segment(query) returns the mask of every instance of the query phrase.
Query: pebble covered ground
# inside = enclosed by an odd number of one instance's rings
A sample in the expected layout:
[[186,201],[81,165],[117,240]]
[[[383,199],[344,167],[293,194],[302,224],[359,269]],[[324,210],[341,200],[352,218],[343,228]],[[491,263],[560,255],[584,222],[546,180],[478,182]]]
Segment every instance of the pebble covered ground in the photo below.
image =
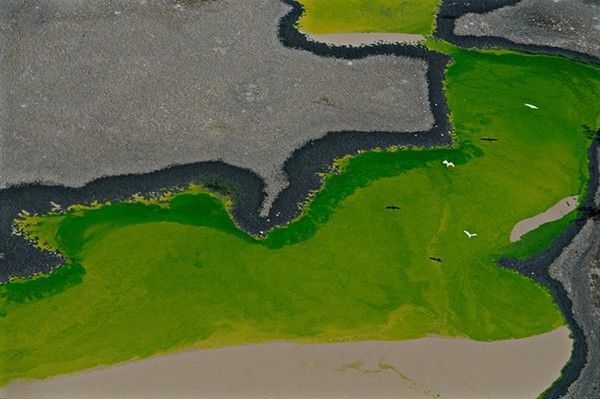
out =
[[56,0],[21,3],[6,2],[0,5],[0,31],[6,53],[0,62],[3,78],[0,82],[6,104],[1,125],[4,157],[0,172],[0,188],[29,181],[78,187],[101,176],[149,172],[174,164],[219,160],[254,171],[265,180],[270,200],[288,184],[281,166],[296,148],[333,130],[415,132],[431,130],[434,120],[429,104],[426,61],[418,58],[384,55],[352,60],[318,56],[307,51],[285,47],[277,37],[278,22],[291,8],[278,0],[261,0],[175,3],[162,1],[99,3],[95,1],[67,2]]

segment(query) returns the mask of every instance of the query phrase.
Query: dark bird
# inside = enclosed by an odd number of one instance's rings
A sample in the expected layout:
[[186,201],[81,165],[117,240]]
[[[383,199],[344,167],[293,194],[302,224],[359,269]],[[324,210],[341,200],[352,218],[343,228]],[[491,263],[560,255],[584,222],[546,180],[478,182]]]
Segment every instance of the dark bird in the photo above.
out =
[[391,210],[399,210],[400,208],[399,206],[393,205],[388,205],[384,208]]
[[429,257],[430,260],[440,263],[442,263],[442,259],[441,258],[433,257]]
[[498,141],[498,138],[490,137],[481,137],[480,140],[485,141],[493,142],[494,141]]

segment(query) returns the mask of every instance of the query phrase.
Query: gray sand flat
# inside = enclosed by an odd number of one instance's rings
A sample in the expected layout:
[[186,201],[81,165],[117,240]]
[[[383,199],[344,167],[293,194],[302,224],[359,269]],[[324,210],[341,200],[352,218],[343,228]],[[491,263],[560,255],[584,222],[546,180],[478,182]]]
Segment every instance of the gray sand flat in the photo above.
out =
[[385,43],[409,43],[413,44],[421,42],[425,40],[424,35],[414,34],[396,33],[374,32],[368,33],[345,33],[323,34],[311,34],[305,33],[309,40],[325,43],[338,46],[346,45],[351,46],[358,46]]
[[92,0],[62,0],[0,1],[0,92],[5,96],[0,99],[0,187],[26,182],[46,182],[78,187],[100,176],[153,171],[170,165],[217,159],[255,171],[265,179],[271,197],[288,184],[280,169],[286,158],[306,141],[339,130],[384,131],[419,131],[431,129],[434,120],[428,103],[427,62],[416,58],[381,56],[352,61],[320,57],[306,51],[286,49],[277,38],[277,23],[290,8],[277,0],[164,1],[154,0],[100,2]]
[[510,241],[514,242],[520,239],[525,234],[535,229],[541,225],[550,222],[558,220],[577,208],[578,202],[578,196],[571,196],[563,199],[550,208],[543,212],[532,217],[519,221],[513,228],[510,234]]
[[314,344],[275,343],[206,350],[190,350],[34,382],[15,382],[0,390],[2,397],[29,399],[55,399],[214,398],[221,397],[258,398],[351,398],[535,398],[559,376],[561,368],[569,359],[572,343],[566,326],[548,333],[523,339],[489,342],[434,337],[400,342],[371,341],[354,343]]
[[457,20],[454,32],[457,35],[494,36],[505,38],[518,43],[541,45],[562,48],[588,54],[600,58],[600,0],[523,0],[515,5],[500,8],[485,14],[468,13]]

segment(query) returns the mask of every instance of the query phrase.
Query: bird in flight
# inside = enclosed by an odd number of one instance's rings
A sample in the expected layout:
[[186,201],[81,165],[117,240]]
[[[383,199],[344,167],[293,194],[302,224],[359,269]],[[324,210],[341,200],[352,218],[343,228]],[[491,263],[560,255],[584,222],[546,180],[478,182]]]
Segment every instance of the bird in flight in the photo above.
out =
[[430,260],[440,263],[442,262],[442,259],[437,257],[429,257]]
[[539,109],[538,107],[532,104],[526,103],[524,103],[525,106],[529,108],[537,110],[538,109]]
[[446,167],[455,167],[455,164],[454,163],[447,160],[443,160],[442,164],[443,163]]
[[384,208],[391,210],[396,211],[394,210],[399,210],[400,208],[399,206],[395,205],[388,205]]
[[469,231],[465,230],[464,229],[464,233],[469,237],[467,238],[472,238],[477,236],[477,234],[475,233],[470,233]]

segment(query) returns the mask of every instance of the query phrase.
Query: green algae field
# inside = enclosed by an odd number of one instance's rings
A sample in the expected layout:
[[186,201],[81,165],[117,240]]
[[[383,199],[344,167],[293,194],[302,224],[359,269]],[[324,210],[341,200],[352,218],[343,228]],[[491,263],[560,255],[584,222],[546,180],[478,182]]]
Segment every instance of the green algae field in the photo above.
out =
[[[61,251],[68,263],[47,276],[12,281],[0,287],[0,386],[16,378],[38,378],[189,347],[209,347],[287,339],[303,342],[357,341],[370,339],[397,340],[436,335],[488,340],[525,337],[550,331],[565,323],[549,292],[528,278],[495,264],[505,254],[531,255],[548,244],[563,225],[545,226],[528,234],[516,245],[509,244],[509,233],[517,221],[539,213],[570,194],[583,195],[588,177],[587,150],[591,142],[581,125],[600,126],[600,110],[594,100],[600,89],[600,74],[597,68],[557,57],[500,52],[465,51],[438,41],[428,45],[451,55],[454,59],[447,71],[446,92],[454,128],[455,147],[429,150],[412,148],[375,151],[341,159],[297,219],[259,239],[246,234],[232,222],[229,199],[193,186],[155,198],[75,207],[64,213],[23,216],[17,225],[43,249]],[[443,160],[454,162],[456,168],[446,168]],[[478,233],[470,240],[462,231]],[[493,137],[498,141],[481,141],[482,137]],[[385,209],[392,203],[398,210]]]
[[401,0],[397,1],[383,0],[374,0],[370,1],[358,0],[343,1],[337,0],[302,0],[301,2],[305,10],[297,24],[302,31],[318,34],[358,32],[362,33],[375,32],[386,32],[429,35],[433,30],[435,13],[440,0]]

